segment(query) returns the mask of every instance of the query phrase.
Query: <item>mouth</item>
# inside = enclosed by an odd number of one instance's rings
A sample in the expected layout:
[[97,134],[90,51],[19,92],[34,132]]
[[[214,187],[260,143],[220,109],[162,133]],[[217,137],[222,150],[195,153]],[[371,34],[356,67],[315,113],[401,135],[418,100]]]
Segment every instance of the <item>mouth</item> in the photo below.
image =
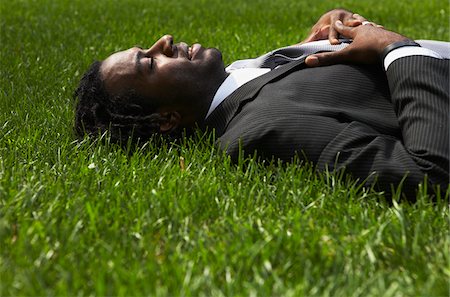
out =
[[194,44],[190,47],[188,49],[188,58],[189,60],[193,60],[200,49],[201,47],[201,45],[197,43],[195,44]]

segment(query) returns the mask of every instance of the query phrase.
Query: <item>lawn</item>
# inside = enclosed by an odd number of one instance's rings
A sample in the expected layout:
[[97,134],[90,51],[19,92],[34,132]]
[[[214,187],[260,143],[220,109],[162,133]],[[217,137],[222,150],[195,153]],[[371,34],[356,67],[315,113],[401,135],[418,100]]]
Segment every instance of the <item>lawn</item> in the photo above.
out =
[[311,165],[297,160],[289,164],[261,164],[250,158],[234,164],[213,146],[213,136],[201,135],[176,145],[165,144],[157,148],[149,142],[133,152],[109,143],[106,136],[102,142],[86,139],[78,142],[73,134],[74,102],[72,95],[81,75],[93,60],[105,58],[112,52],[136,45],[149,46],[161,35],[169,33],[176,39],[217,47],[223,52],[225,62],[258,55],[267,51],[302,39],[321,14],[334,7],[345,7],[389,28],[415,39],[449,40],[449,4],[445,0],[351,1],[259,0],[244,1],[204,0],[179,1],[169,0],[86,1],[76,0],[0,0],[1,45],[0,84],[0,296],[86,295],[229,296],[443,296],[449,295],[450,253],[448,191],[433,201],[422,186],[414,204],[362,188],[343,175],[327,173],[316,174]]

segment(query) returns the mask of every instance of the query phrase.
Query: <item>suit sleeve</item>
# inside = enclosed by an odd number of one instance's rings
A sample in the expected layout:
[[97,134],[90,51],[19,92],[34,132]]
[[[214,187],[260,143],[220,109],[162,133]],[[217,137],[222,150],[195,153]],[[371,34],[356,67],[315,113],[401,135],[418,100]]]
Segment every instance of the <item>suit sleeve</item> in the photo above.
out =
[[447,189],[449,180],[449,61],[425,56],[411,56],[395,60],[389,67],[386,73],[390,90],[392,103],[401,129],[402,138],[381,134],[365,124],[358,122],[352,122],[324,149],[318,163],[319,168],[331,167],[344,168],[355,176],[371,184],[376,178],[379,189],[389,191],[392,185],[403,184],[403,192],[410,197],[414,197],[418,185],[427,176],[430,183],[440,185],[443,191]]

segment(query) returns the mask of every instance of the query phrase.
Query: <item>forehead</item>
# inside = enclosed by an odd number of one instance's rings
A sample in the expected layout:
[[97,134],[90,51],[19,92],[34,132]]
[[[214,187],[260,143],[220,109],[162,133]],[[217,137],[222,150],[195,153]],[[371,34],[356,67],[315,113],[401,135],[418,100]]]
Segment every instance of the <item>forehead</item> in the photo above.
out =
[[112,72],[117,73],[119,72],[124,73],[133,72],[135,64],[136,51],[134,48],[130,48],[130,49],[114,53],[108,57],[102,62],[101,71],[102,75],[108,75]]
[[126,83],[130,81],[135,77],[137,73],[136,64],[136,48],[132,48],[127,50],[118,52],[111,55],[103,61],[100,69],[100,73],[105,85],[106,89],[109,91],[116,91]]

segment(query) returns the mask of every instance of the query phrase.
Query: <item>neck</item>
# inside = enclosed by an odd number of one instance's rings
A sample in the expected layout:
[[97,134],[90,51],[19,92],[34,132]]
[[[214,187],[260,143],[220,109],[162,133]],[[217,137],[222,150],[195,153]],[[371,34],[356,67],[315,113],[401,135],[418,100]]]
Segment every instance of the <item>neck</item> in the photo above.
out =
[[192,126],[203,123],[203,122],[210,107],[213,99],[217,91],[229,74],[224,71],[222,77],[218,78],[213,81],[206,87],[204,85],[198,86],[198,89],[202,91],[198,93],[198,97],[191,100],[189,106],[186,106],[183,118],[183,124],[186,126]]

